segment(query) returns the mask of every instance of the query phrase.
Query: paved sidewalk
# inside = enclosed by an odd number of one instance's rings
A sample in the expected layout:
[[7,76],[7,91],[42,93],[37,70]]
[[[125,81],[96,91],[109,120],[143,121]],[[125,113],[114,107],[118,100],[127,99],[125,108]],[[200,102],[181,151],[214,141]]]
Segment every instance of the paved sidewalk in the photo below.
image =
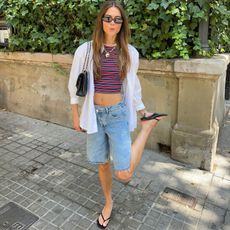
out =
[[[95,222],[102,208],[103,200],[102,192],[100,188],[96,168],[87,163],[85,152],[85,134],[78,134],[74,130],[1,110],[0,115],[0,207],[10,202],[14,202],[39,217],[38,221],[31,226],[29,230],[53,230],[57,229],[66,230],[78,230],[97,229]],[[212,229],[230,230],[230,224],[230,113],[221,132],[219,141],[214,173],[199,170],[174,161],[166,154],[145,150],[144,157],[133,179],[127,186],[115,180],[113,184],[114,209],[111,221],[107,229],[142,230],[156,229],[157,230],[174,229],[178,230],[182,229],[186,230],[195,229],[199,230]],[[162,193],[167,186],[195,197],[197,201],[195,207],[191,208],[162,197]]]

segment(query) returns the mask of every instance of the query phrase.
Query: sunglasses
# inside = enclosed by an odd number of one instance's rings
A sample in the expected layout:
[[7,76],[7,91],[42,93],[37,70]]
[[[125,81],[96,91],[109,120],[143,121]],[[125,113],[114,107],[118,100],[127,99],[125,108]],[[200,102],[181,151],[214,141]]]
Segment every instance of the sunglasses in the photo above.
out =
[[122,17],[118,16],[117,16],[113,18],[113,17],[109,15],[104,15],[106,16],[102,17],[102,21],[109,23],[113,21],[114,21],[115,24],[122,24],[123,20]]

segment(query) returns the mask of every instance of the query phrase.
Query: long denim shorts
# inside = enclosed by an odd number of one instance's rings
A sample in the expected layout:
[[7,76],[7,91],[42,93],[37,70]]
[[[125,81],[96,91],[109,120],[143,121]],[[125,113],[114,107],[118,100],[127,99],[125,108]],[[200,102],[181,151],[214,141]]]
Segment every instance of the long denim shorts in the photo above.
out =
[[128,123],[127,110],[126,106],[124,102],[121,102],[115,105],[106,107],[95,105],[97,120],[98,132],[91,134],[87,134],[87,156],[89,161],[94,164],[103,164],[107,162],[112,158],[115,170],[126,170],[130,168],[131,148],[131,140]]

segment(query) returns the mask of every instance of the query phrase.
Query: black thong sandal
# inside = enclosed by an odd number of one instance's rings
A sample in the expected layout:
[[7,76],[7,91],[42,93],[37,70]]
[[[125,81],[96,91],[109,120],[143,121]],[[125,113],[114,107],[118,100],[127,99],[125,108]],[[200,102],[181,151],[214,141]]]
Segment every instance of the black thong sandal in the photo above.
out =
[[[111,220],[111,215],[109,218],[105,219],[104,218],[103,214],[101,213],[99,217],[101,216],[103,220],[103,223],[101,224],[100,225],[99,218],[97,220],[97,226],[102,229],[104,229],[108,226],[109,222],[110,218]],[[102,225],[107,221],[108,221],[107,225],[106,226]]]
[[159,119],[157,119],[157,118],[165,116],[167,116],[167,114],[163,113],[154,113],[151,115],[146,117],[144,113],[144,116],[140,118],[141,121],[145,121],[152,120],[154,119],[159,121]]

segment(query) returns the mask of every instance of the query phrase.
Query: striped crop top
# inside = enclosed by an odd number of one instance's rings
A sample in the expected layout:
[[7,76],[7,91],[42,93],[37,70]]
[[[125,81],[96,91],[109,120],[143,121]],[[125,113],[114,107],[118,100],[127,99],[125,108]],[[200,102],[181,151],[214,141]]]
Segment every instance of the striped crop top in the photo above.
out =
[[122,82],[120,78],[120,72],[118,64],[118,55],[119,55],[117,46],[116,48],[109,46],[105,46],[105,50],[103,52],[101,56],[101,79],[97,80],[96,78],[94,81],[95,89],[95,93],[112,94],[121,92]]

